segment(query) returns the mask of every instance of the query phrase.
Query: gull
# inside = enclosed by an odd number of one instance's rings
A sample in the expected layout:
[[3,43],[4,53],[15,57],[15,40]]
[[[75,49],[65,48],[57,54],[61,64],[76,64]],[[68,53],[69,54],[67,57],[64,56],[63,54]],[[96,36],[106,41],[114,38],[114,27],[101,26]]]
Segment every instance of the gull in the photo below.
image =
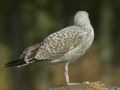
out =
[[75,14],[74,19],[74,24],[58,31],[54,33],[51,34],[43,40],[43,41],[24,50],[22,54],[18,60],[13,61],[6,64],[5,63],[5,67],[13,67],[11,66],[21,67],[27,65],[31,63],[43,61],[48,63],[51,64],[63,64],[64,66],[64,72],[66,81],[66,85],[76,85],[79,83],[71,83],[69,82],[68,67],[69,63],[70,63],[78,59],[83,56],[88,49],[89,49],[93,42],[94,38],[94,31],[92,25],[91,25],[88,12],[84,11],[79,11]]

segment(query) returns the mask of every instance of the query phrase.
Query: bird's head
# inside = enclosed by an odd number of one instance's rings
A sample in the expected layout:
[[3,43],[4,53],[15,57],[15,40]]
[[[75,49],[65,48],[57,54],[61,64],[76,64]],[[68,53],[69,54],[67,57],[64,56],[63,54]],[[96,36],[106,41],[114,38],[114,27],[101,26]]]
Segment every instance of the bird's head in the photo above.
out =
[[86,24],[90,23],[89,16],[89,14],[85,11],[79,11],[75,14],[74,19],[74,25],[79,25],[77,26]]

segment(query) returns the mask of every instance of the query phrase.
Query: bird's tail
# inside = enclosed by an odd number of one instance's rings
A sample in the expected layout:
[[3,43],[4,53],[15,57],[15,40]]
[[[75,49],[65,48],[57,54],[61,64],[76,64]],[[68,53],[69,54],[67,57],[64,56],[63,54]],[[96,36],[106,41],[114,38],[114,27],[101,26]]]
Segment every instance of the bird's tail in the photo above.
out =
[[20,60],[16,60],[5,64],[5,67],[14,67],[12,66],[20,67],[26,65],[26,61],[25,63],[24,59],[18,59]]

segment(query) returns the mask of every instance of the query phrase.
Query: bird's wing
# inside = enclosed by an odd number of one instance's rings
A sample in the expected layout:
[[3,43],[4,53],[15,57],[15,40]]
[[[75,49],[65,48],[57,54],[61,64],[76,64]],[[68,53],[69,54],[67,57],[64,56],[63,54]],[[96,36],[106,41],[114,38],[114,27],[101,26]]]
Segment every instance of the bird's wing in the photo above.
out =
[[50,35],[46,38],[41,43],[36,45],[29,48],[24,51],[22,57],[21,55],[21,59],[23,57],[25,57],[26,62],[31,62],[29,61],[35,60],[33,59],[30,58],[35,58],[36,61],[37,60],[53,60],[58,59],[66,53],[73,49],[79,45],[82,44],[83,41],[86,37],[86,31],[85,33],[83,29],[82,31],[79,27],[75,26],[70,26],[68,27],[63,29]]

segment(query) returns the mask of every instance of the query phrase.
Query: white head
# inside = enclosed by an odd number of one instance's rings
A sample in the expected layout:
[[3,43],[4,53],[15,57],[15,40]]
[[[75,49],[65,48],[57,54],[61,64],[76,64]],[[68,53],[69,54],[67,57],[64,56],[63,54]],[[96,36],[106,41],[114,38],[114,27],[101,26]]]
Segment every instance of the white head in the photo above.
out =
[[85,11],[79,11],[75,14],[74,19],[74,25],[80,25],[89,24],[90,22],[89,18],[89,14]]

